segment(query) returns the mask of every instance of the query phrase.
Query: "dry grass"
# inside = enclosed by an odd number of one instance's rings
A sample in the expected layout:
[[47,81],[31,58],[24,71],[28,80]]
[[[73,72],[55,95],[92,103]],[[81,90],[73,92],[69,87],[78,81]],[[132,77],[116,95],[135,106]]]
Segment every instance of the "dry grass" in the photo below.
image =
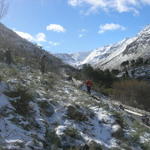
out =
[[122,103],[130,105],[148,110],[150,109],[150,94],[149,90],[150,88],[150,84],[144,81],[132,80],[127,80],[123,81],[117,82],[113,84],[113,98],[122,102]]

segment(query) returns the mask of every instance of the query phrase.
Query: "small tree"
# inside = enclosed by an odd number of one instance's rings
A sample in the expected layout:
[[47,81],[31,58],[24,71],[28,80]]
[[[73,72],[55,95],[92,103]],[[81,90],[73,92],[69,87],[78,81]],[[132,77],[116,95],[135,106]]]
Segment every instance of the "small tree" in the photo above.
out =
[[131,65],[131,66],[135,66],[135,60],[134,59],[130,61]]
[[114,69],[110,72],[114,75],[118,75],[120,71],[118,69]]
[[128,59],[127,61],[125,61],[121,63],[121,68],[122,66],[125,70],[126,68],[129,64],[129,63]]
[[144,64],[149,64],[150,62],[149,58],[148,60],[147,58],[144,62]]
[[9,5],[7,1],[8,0],[0,0],[0,20],[7,14]]
[[141,57],[139,57],[136,61],[136,65],[138,66],[144,64],[144,59]]

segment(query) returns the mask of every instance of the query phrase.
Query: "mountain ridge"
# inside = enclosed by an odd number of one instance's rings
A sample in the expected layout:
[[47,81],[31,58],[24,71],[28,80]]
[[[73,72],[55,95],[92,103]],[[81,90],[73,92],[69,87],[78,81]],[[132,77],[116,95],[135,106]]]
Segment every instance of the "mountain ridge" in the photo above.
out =
[[[116,69],[120,69],[120,66],[123,61],[125,61],[139,58],[140,57],[144,57],[142,58],[146,59],[150,57],[149,47],[150,49],[150,25],[147,26],[133,37],[129,38],[125,38],[125,39],[116,43],[98,48],[93,50],[89,54],[84,60],[76,62],[76,64],[80,64],[77,66],[80,66],[84,64],[89,64],[96,68],[99,68],[104,70],[107,69],[111,69],[109,70]],[[65,61],[65,63],[71,64],[70,63],[70,62]],[[63,56],[61,59],[63,60]]]
[[52,54],[36,44],[33,43],[19,36],[18,34],[1,23],[0,24],[0,53],[1,51],[0,59],[1,57],[0,61],[4,61],[5,52],[8,50],[10,50],[14,59],[16,63],[20,63],[22,65],[28,65],[33,67],[40,68],[40,61],[42,56],[46,54],[48,66],[47,69],[50,70],[50,69],[57,70],[63,70],[67,68],[73,69],[70,65],[63,63],[62,60]]

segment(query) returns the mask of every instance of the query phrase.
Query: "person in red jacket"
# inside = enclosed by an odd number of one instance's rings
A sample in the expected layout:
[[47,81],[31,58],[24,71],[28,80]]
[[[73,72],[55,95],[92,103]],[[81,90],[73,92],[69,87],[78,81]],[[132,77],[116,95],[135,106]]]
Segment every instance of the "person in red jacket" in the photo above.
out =
[[85,85],[86,83],[87,91],[90,95],[91,93],[91,87],[93,86],[93,82],[90,80],[86,80]]

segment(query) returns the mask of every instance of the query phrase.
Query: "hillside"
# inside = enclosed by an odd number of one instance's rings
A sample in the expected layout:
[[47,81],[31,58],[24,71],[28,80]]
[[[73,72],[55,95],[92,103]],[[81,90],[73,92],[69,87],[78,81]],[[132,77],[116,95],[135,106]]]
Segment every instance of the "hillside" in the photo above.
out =
[[39,69],[40,67],[39,65],[41,57],[44,55],[48,56],[47,57],[47,61],[48,65],[47,69],[49,70],[53,70],[58,71],[68,68],[69,69],[74,69],[68,65],[65,64],[59,59],[48,52],[42,49],[43,48],[26,40],[17,35],[15,32],[9,29],[5,26],[2,24],[0,24],[0,53],[1,53],[0,57],[0,61],[3,62],[5,57],[4,58],[6,50],[10,50],[12,54],[14,61],[14,63],[17,63],[21,65],[28,65],[35,68]]
[[42,75],[39,71],[29,68],[24,68],[10,67],[0,62],[1,73],[0,92],[0,146],[2,150],[43,150],[73,150],[83,149],[96,150],[114,150],[125,149],[144,150],[149,149],[150,130],[142,124],[140,120],[133,115],[122,110],[117,106],[113,106],[111,102],[103,96],[98,100],[88,95],[85,91],[81,91],[79,88],[75,87],[73,83],[58,75],[52,72]]

